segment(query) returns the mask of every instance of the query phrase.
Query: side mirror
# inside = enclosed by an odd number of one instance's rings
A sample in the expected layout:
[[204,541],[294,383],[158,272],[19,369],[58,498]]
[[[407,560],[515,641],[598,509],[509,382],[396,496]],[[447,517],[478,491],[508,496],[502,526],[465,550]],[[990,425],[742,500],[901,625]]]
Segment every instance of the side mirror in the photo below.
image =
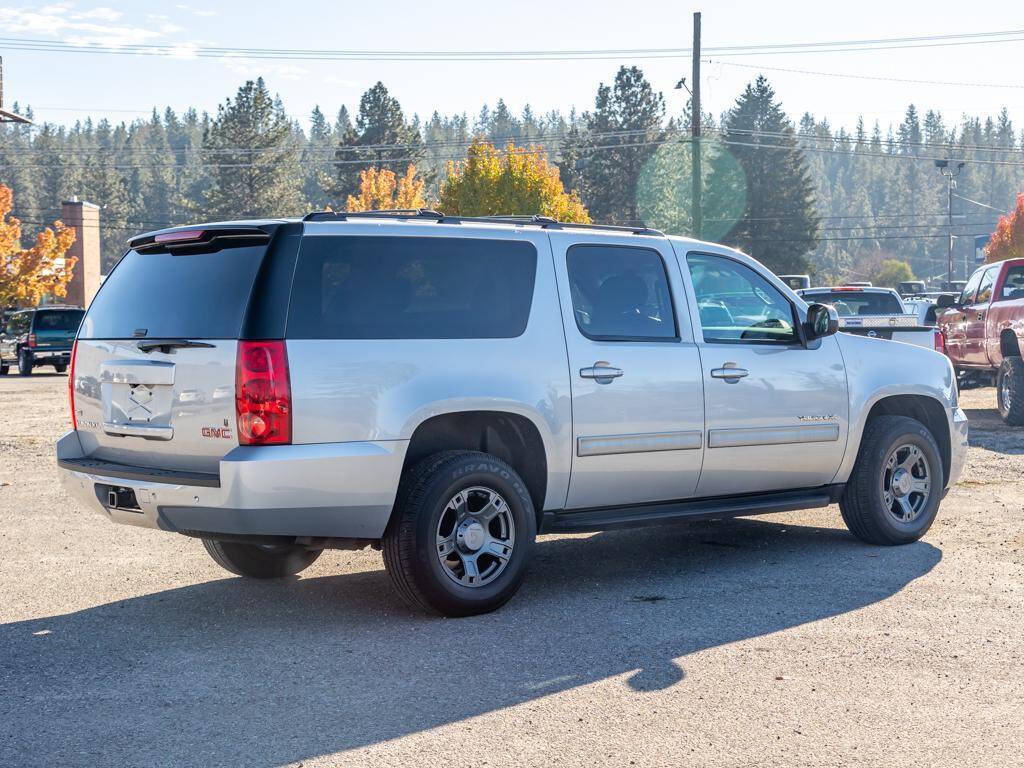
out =
[[808,306],[805,325],[807,339],[811,340],[836,334],[840,325],[837,311],[833,306],[824,304],[815,303]]
[[948,309],[956,307],[958,304],[958,297],[948,294],[942,294],[937,297],[936,306],[941,309]]

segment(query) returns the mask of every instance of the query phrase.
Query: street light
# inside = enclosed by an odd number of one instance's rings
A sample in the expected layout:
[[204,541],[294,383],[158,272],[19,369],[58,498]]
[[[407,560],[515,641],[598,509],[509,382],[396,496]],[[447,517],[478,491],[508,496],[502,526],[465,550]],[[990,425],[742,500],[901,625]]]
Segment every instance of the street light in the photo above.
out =
[[965,161],[958,161],[954,169],[948,159],[935,159],[935,165],[941,175],[947,178],[948,184],[948,270],[947,285],[951,288],[953,280],[953,258],[952,207],[953,191],[956,186],[955,178],[959,175],[965,165]]

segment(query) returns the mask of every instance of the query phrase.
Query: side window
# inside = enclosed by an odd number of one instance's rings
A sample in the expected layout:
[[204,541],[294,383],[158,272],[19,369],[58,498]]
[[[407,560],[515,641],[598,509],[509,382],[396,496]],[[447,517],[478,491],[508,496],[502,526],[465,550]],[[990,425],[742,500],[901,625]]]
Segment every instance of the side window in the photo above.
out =
[[793,306],[779,291],[754,270],[729,258],[704,254],[691,254],[686,258],[693,284],[705,342],[729,343],[744,342],[794,342],[797,337],[793,322]]
[[990,300],[992,296],[993,285],[998,271],[998,267],[986,270],[983,274],[974,303],[979,304],[987,304]]
[[566,255],[570,291],[577,325],[581,333],[591,339],[611,341],[664,341],[678,338],[667,276],[663,260],[656,250],[641,248],[583,244],[571,246]]
[[975,294],[984,272],[980,270],[971,275],[960,296],[958,303],[962,305],[972,304]]
[[295,339],[439,339],[510,338],[520,336],[527,327],[534,290],[538,252],[531,242],[475,238],[363,236],[311,236],[303,239],[294,276],[286,336]]
[[995,300],[1009,300],[1024,299],[1024,266],[1009,267],[998,298]]

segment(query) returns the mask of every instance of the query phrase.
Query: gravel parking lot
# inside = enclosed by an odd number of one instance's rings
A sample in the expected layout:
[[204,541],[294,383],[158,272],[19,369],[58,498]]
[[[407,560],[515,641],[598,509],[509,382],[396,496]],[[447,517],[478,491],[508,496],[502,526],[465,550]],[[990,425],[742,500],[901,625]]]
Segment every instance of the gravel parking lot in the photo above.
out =
[[405,610],[388,582],[378,552],[328,552],[298,579],[267,583],[244,582],[219,570],[195,539],[110,524],[72,504],[56,483],[52,443],[66,427],[66,376],[0,377],[0,766],[561,765],[575,766],[1020,765],[1024,730],[1024,431],[1000,424],[991,388],[964,392],[972,429],[969,465],[924,541],[901,548],[865,547],[844,531],[837,509],[591,535],[542,537],[530,576],[517,599],[495,615],[459,620],[429,618]]

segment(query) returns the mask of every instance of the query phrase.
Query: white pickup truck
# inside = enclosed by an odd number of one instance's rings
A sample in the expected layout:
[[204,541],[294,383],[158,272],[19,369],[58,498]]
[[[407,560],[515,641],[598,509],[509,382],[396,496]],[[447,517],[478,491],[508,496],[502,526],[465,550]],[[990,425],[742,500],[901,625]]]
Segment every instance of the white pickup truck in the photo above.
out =
[[945,352],[944,340],[941,334],[935,327],[922,324],[919,320],[916,312],[909,311],[896,291],[888,288],[852,286],[837,286],[812,288],[796,291],[806,302],[834,305],[839,316],[839,330],[843,332],[901,342]]

